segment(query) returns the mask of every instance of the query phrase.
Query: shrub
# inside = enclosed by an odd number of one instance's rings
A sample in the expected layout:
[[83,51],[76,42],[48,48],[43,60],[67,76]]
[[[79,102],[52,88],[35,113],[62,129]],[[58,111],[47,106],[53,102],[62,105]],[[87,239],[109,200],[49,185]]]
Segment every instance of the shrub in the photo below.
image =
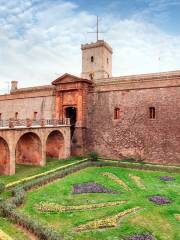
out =
[[88,159],[92,161],[97,161],[98,159],[98,154],[95,152],[90,152],[88,156]]
[[30,181],[28,182],[24,182],[19,185],[15,187],[11,190],[12,196],[7,202],[3,201],[0,201],[0,211],[2,215],[12,220],[17,224],[25,228],[29,231],[33,233],[41,240],[61,240],[62,238],[58,233],[49,226],[36,220],[25,214],[16,210],[16,207],[22,204],[24,200],[26,192],[24,192],[31,189],[34,187],[38,187],[51,182],[57,179],[62,178],[70,174],[85,168],[92,165],[91,164],[91,163],[87,161],[88,162],[83,162],[80,164],[74,166],[70,165],[67,168],[63,169],[59,169],[59,171],[53,171],[47,175],[42,175],[38,178],[34,178]]
[[3,191],[4,193],[5,188],[5,184],[4,183],[0,183],[0,195]]

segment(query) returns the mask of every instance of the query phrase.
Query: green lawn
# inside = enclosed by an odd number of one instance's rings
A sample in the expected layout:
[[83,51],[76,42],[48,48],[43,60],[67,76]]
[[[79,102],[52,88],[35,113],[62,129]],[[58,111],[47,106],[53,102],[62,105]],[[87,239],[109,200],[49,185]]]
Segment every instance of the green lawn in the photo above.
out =
[[70,159],[64,160],[60,160],[48,159],[47,162],[46,166],[42,167],[38,166],[24,165],[16,165],[16,174],[12,176],[0,176],[0,182],[5,184],[13,182],[19,180],[23,178],[29,177],[38,174],[43,173],[49,170],[65,165],[76,161],[82,159],[81,157],[71,157]]
[[0,229],[5,232],[14,239],[17,240],[15,239],[20,240],[30,240],[30,239],[27,234],[25,234],[20,230],[22,229],[18,229],[16,225],[14,225],[9,221],[5,218],[0,217]]
[[[26,202],[19,210],[25,212],[37,219],[37,218],[53,226],[66,240],[70,239],[89,240],[102,239],[113,240],[122,239],[124,236],[136,233],[150,232],[159,240],[180,240],[180,223],[175,219],[174,214],[180,214],[180,201],[179,197],[180,189],[180,175],[167,173],[126,169],[115,167],[105,167],[99,168],[91,167],[70,175],[53,183],[34,190],[27,193]],[[61,213],[44,213],[39,211],[34,208],[34,205],[40,202],[48,202],[66,205],[75,205],[118,201],[121,200],[127,200],[127,203],[114,207],[109,207],[92,210],[76,211]],[[130,214],[121,219],[117,227],[87,231],[85,232],[75,232],[74,228],[82,224],[95,220],[118,214],[120,212],[135,207],[140,207],[143,209],[138,212]],[[94,182],[99,183],[117,192],[112,194],[102,193],[80,194],[72,194],[72,184],[85,183],[88,182]],[[171,204],[162,206],[155,205],[147,199],[152,195],[162,195],[167,197],[171,200]],[[110,172],[116,175],[127,184],[132,191],[128,191],[115,182],[102,175],[103,172]],[[145,190],[139,188],[133,180],[129,177],[129,173],[140,177],[145,186]],[[175,181],[164,182],[159,179],[160,176],[164,176],[166,175],[170,175],[175,177]]]
[[[52,169],[58,168],[59,167],[76,161],[81,159],[83,158],[77,157],[73,157],[67,160],[60,160],[48,159],[47,162],[46,166],[42,167],[37,166],[17,165],[16,166],[16,174],[12,176],[0,176],[0,183],[4,183],[6,184],[19,180],[23,178],[29,177],[40,173],[43,173]],[[22,229],[18,229],[17,226],[12,223],[6,219],[2,217],[0,217],[0,229],[7,233],[8,234],[14,239],[21,240],[29,240],[28,236],[24,234],[21,230]],[[0,197],[8,197],[10,196],[10,192],[9,191],[5,191]]]

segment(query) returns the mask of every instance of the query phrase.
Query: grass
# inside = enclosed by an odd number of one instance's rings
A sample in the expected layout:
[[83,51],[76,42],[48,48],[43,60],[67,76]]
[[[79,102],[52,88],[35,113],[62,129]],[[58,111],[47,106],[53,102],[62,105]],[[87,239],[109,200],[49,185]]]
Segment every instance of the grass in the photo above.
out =
[[20,179],[28,177],[48,171],[61,166],[74,162],[77,160],[83,159],[80,157],[72,157],[70,158],[71,159],[65,160],[47,159],[47,163],[46,166],[42,167],[40,166],[22,165],[16,165],[16,174],[12,176],[0,176],[0,182],[6,184],[16,181],[20,180]]
[[9,221],[6,218],[0,217],[0,229],[5,232],[14,239],[21,240],[30,240],[30,239],[27,234],[25,234],[19,229]]
[[[42,167],[37,166],[17,165],[16,166],[16,174],[12,176],[0,176],[0,182],[6,184],[19,180],[23,178],[29,177],[38,174],[43,173],[56,168],[76,161],[82,159],[81,157],[71,157],[71,158],[67,160],[63,160],[47,159],[47,163],[46,166]],[[17,228],[17,226],[12,223],[5,218],[1,217],[0,218],[0,229],[2,230],[15,239],[20,240],[26,240],[30,239],[22,232],[22,230]],[[5,191],[0,197],[1,198],[6,198],[10,196],[10,192],[9,191]]]
[[[180,175],[178,174],[169,173],[127,169],[115,167],[100,167],[102,168],[91,167],[70,175],[53,183],[34,190],[27,193],[26,202],[19,210],[27,213],[37,219],[37,218],[51,225],[67,240],[71,239],[76,240],[85,239],[89,240],[102,239],[113,240],[121,239],[125,236],[137,233],[150,232],[159,240],[180,240],[179,223],[175,218],[174,214],[180,214],[180,202],[179,198],[180,186]],[[99,209],[93,210],[76,211],[59,213],[38,212],[33,206],[41,201],[55,203],[63,205],[79,205],[95,203],[102,203],[112,201],[121,201],[124,200],[128,200],[127,204]],[[121,220],[117,227],[76,233],[73,229],[80,225],[103,218],[115,215],[124,210],[136,207],[141,207],[142,211],[128,215]],[[116,192],[112,194],[102,193],[80,194],[76,195],[72,194],[72,185],[75,184],[87,183],[88,182],[95,182],[103,185],[108,188],[110,188]],[[172,202],[170,205],[158,206],[149,201],[148,197],[152,195],[163,195],[169,198]],[[133,191],[128,191],[115,182],[102,175],[103,172],[110,172],[116,175],[128,185]],[[146,187],[145,190],[140,189],[133,180],[129,177],[129,173],[140,177]],[[159,179],[159,176],[170,175],[175,177],[176,181],[164,182]]]

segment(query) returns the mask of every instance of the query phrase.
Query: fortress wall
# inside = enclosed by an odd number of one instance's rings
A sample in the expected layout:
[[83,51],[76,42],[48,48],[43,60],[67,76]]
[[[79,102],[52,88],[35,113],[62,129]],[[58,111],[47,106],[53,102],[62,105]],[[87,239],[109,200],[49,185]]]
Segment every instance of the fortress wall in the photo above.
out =
[[[123,90],[122,87],[117,90],[119,88],[104,85],[95,87],[94,92],[89,93],[88,98],[88,117],[86,135],[86,147],[87,151],[96,151],[99,155],[116,159],[121,159],[127,157],[132,157],[149,162],[176,164],[180,164],[180,86],[177,80],[175,81],[177,86],[170,86],[169,82],[167,87],[162,87],[156,86],[156,82],[152,83],[152,88],[143,89],[129,89]],[[156,113],[156,119],[149,119],[149,107],[155,107]],[[114,108],[120,108],[120,119],[114,120]]]
[[24,119],[29,118],[33,119],[34,115],[34,112],[37,112],[37,119],[45,118],[46,119],[52,119],[53,117],[54,111],[55,105],[54,107],[55,101],[55,97],[53,96],[41,96],[33,97],[27,96],[22,97],[14,96],[13,98],[5,99],[0,99],[0,108],[1,118],[4,119],[15,118],[15,113],[18,112],[18,119]]

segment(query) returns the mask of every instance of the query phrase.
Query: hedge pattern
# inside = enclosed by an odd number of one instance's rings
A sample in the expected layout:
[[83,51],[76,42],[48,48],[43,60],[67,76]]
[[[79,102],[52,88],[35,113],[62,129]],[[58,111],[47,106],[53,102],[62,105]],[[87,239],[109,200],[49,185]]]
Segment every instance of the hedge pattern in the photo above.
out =
[[0,204],[0,208],[2,215],[13,221],[17,224],[25,228],[30,232],[37,236],[39,240],[59,240],[63,239],[57,231],[56,231],[44,222],[34,219],[28,215],[19,211],[15,209],[22,204],[23,204],[25,196],[27,191],[35,187],[39,187],[45,184],[47,184],[53,181],[64,177],[70,174],[78,171],[82,169],[86,168],[91,165],[91,162],[87,161],[79,164],[75,166],[70,166],[66,167],[66,169],[53,172],[50,174],[42,176],[38,178],[35,178],[28,182],[22,183],[22,184],[15,187],[11,189],[12,195],[12,197],[7,201],[2,201]]
[[[78,171],[85,168],[90,167],[99,167],[108,166],[130,168],[148,170],[155,170],[153,171],[163,170],[168,171],[168,169],[157,166],[147,165],[137,165],[130,163],[126,163],[107,161],[99,161],[95,162],[82,160],[73,164],[69,164],[65,166],[63,166],[58,169],[51,170],[42,174],[33,176],[29,178],[24,179],[21,181],[15,182],[8,186],[9,187],[16,185],[18,185],[11,190],[13,196],[7,201],[0,201],[0,209],[3,215],[12,220],[16,223],[27,229],[27,230],[35,235],[41,240],[60,240],[64,238],[48,225],[46,223],[38,221],[34,219],[28,215],[18,211],[16,208],[23,203],[27,191],[35,187],[39,187],[45,184],[47,184],[53,181],[64,177],[70,174]],[[96,221],[95,226],[100,226],[97,228],[112,226],[114,218],[117,220],[116,216],[115,218],[108,217],[106,220],[104,225],[102,219]],[[123,212],[118,215],[118,220],[125,215],[130,213],[138,209],[135,208],[130,210],[130,209]],[[178,168],[175,171],[174,168],[170,168],[169,172],[180,172]],[[90,223],[88,223],[86,229],[91,227]],[[79,230],[84,227],[82,225],[76,230]]]

